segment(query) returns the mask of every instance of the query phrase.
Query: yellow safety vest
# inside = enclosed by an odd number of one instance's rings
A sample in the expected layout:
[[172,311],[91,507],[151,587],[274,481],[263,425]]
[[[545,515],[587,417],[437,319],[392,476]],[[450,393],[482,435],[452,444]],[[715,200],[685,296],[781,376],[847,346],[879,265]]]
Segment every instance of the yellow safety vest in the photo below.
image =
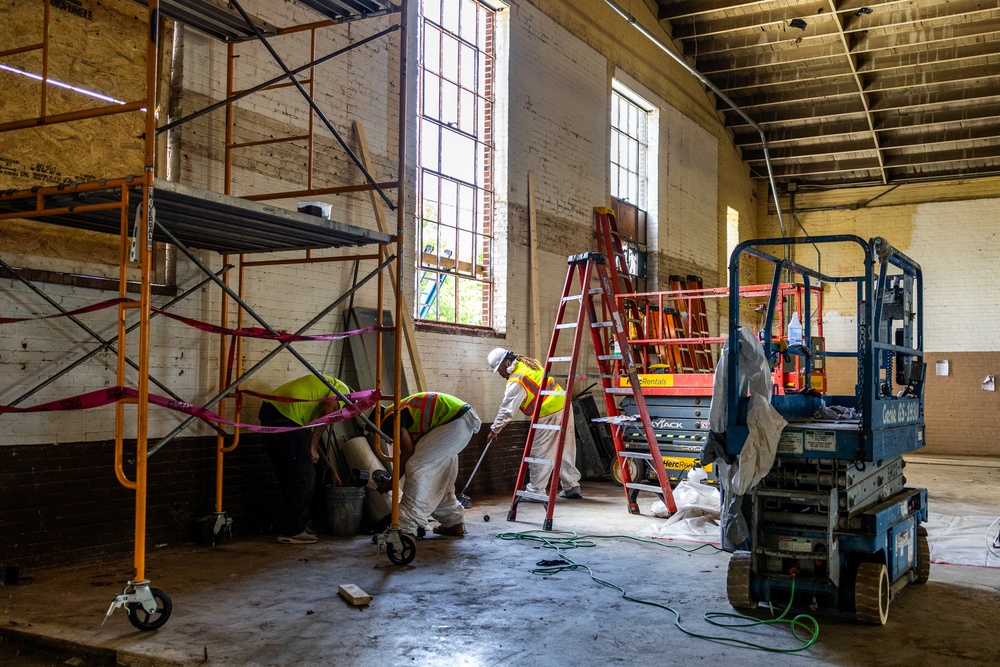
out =
[[[526,397],[520,406],[520,410],[529,417],[533,414],[536,399],[539,395],[539,388],[544,372],[543,368],[533,369],[523,362],[517,360],[507,382],[515,382],[523,386],[526,392]],[[545,395],[542,399],[542,404],[540,416],[544,417],[564,409],[565,403],[565,395]],[[544,390],[549,391],[561,391],[562,387],[550,376],[546,378]]]
[[[273,391],[273,395],[282,397],[300,399],[300,402],[283,402],[277,401],[271,402],[281,414],[296,424],[303,425],[310,423],[319,417],[321,399],[325,399],[336,395],[319,378],[310,374],[284,384]],[[351,390],[347,385],[337,379],[330,376],[324,376],[341,394],[348,395]],[[344,407],[342,402],[338,407]]]
[[[453,421],[466,412],[471,406],[462,400],[452,395],[436,392],[425,392],[411,395],[401,400],[399,406],[401,413],[407,414],[409,419],[404,418],[400,425],[413,435],[423,436],[434,428]],[[391,406],[384,419],[393,413]]]

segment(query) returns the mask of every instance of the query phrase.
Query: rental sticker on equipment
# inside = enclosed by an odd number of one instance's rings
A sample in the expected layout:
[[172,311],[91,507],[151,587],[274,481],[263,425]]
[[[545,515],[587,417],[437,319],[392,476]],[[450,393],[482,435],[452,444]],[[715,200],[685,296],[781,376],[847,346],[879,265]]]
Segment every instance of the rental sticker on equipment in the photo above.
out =
[[836,452],[836,433],[833,431],[805,431],[805,449],[813,451]]
[[801,431],[793,431],[786,429],[782,431],[777,447],[777,453],[782,454],[803,454],[803,436]]
[[813,549],[812,540],[808,538],[793,537],[787,536],[779,536],[779,550],[784,552],[803,553],[810,553]]

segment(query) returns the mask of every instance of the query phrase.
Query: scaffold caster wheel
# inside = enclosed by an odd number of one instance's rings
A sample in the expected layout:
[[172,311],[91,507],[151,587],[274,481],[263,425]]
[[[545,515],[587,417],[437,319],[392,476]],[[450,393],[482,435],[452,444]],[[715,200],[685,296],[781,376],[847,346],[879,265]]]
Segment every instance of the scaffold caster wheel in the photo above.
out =
[[199,519],[197,527],[197,535],[200,543],[210,546],[214,546],[218,543],[232,537],[232,519],[224,512],[217,512],[213,514]]
[[391,543],[387,543],[386,548],[387,555],[390,561],[397,565],[407,565],[414,560],[416,552],[416,546],[415,541],[411,536],[404,534],[400,534],[399,538],[401,545],[398,549]]
[[133,626],[142,631],[151,631],[162,627],[168,620],[172,611],[172,602],[169,596],[164,590],[157,588],[149,588],[148,591],[155,603],[151,611],[145,604],[138,602],[130,603],[126,605],[129,621]]
[[128,581],[123,592],[115,597],[108,609],[102,624],[112,615],[115,609],[124,607],[130,622],[133,626],[142,631],[151,631],[162,627],[170,617],[172,610],[172,602],[168,594],[162,589],[149,587],[148,581],[134,582]]

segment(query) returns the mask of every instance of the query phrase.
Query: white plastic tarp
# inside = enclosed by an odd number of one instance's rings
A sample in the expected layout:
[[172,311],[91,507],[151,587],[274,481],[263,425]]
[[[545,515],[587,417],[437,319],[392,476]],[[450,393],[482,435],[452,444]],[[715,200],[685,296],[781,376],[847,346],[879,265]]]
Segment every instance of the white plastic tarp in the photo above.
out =
[[720,540],[720,494],[718,489],[704,484],[681,481],[672,492],[678,511],[671,515],[662,501],[655,501],[651,507],[651,514],[660,517],[670,517],[664,522],[650,524],[637,533],[638,537],[683,540],[717,544]]
[[[739,338],[739,393],[742,398],[750,394],[747,421],[750,434],[744,444],[736,467],[725,466],[721,472],[729,478],[722,481],[732,493],[738,496],[746,495],[767,473],[773,464],[780,435],[787,422],[770,403],[772,384],[770,365],[765,357],[763,347],[750,329],[741,326],[738,330]],[[726,340],[716,370],[713,385],[713,396],[710,414],[710,429],[718,433],[726,433],[728,407],[726,399],[726,386],[728,374],[727,358],[730,342]]]

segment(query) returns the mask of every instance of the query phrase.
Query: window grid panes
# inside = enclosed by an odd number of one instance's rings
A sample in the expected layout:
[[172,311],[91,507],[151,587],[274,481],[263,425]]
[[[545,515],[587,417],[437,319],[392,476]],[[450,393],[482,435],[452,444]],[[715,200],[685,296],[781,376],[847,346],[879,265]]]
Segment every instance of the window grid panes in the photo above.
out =
[[647,174],[646,162],[648,147],[648,112],[614,89],[612,93],[611,116],[611,195],[643,210],[646,206]]
[[419,185],[420,189],[415,317],[422,320],[487,327],[492,325],[492,246],[494,227],[493,138],[494,31],[495,19],[493,12],[474,0],[422,0],[420,28],[421,56],[420,60]]

